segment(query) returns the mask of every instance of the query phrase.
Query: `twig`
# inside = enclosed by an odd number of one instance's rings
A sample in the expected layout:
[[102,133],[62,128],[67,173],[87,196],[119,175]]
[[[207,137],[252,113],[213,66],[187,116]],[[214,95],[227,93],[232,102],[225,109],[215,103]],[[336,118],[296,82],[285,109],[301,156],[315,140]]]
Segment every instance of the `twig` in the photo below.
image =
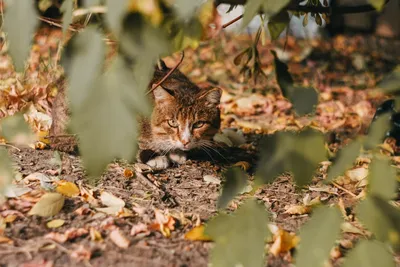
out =
[[222,28],[225,28],[229,26],[234,23],[243,18],[243,14],[230,21],[222,25]]
[[350,191],[346,189],[338,184],[334,182],[332,182],[333,185],[338,188],[345,192],[354,197],[357,197],[357,195],[356,195]]
[[[61,24],[50,19],[45,18],[40,16],[39,18],[38,16],[38,19],[51,25],[54,26],[61,28],[62,28],[62,24]],[[71,26],[69,26],[69,30],[74,31],[72,32],[77,32],[80,31],[76,29]]]
[[1,142],[0,146],[4,146],[8,147],[13,148],[20,152],[21,150],[18,148],[10,144],[2,143]]
[[182,56],[180,60],[164,77],[147,92],[146,95],[150,94],[153,90],[159,86],[174,72],[182,62],[184,58],[184,51],[182,51]]
[[158,187],[150,180],[144,175],[137,171],[135,171],[136,176],[147,185],[151,187],[153,189],[159,192],[165,193],[163,191],[163,190]]

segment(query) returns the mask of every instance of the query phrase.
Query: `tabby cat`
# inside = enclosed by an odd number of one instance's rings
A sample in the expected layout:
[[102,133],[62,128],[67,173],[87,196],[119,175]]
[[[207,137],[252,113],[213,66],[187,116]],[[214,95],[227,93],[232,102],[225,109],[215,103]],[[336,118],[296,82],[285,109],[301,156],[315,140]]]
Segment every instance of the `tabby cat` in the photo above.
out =
[[[141,132],[139,140],[139,144],[140,152],[138,156],[139,160],[146,163],[154,169],[163,169],[169,167],[172,163],[183,164],[186,160],[186,152],[191,149],[212,146],[212,140],[214,135],[218,132],[220,125],[220,113],[219,106],[221,95],[221,90],[217,88],[213,88],[201,89],[193,83],[183,74],[179,70],[175,70],[163,83],[152,91],[152,96],[154,108],[150,119],[142,119],[141,124]],[[155,72],[151,85],[155,84],[163,78],[170,70],[161,59]]]
[[[179,70],[175,70],[163,83],[152,91],[153,112],[150,118],[140,118],[141,130],[140,129],[138,161],[145,163],[155,169],[166,169],[174,163],[181,164],[186,161],[186,152],[194,148],[208,147],[212,146],[212,138],[219,129],[220,125],[220,115],[219,106],[221,95],[221,90],[217,88],[210,88],[206,89],[200,88],[193,83]],[[76,149],[76,140],[64,137],[69,119],[69,114],[65,91],[65,86],[63,82],[52,109],[53,124],[50,130],[50,135],[53,136],[51,148],[69,152]],[[161,59],[155,70],[150,86],[159,82],[170,70]]]

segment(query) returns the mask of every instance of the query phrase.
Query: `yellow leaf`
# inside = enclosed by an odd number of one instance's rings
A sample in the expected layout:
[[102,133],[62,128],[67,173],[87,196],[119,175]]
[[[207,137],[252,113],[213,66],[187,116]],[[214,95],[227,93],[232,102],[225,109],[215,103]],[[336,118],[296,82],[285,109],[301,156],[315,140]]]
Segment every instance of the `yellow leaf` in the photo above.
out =
[[80,194],[80,190],[79,189],[74,183],[63,180],[59,182],[58,181],[58,185],[56,189],[57,192],[64,195],[68,197],[72,197],[77,196]]
[[299,236],[298,238],[294,233],[289,233],[282,229],[280,229],[275,233],[274,238],[274,243],[270,246],[270,251],[273,255],[277,256],[281,253],[287,252],[288,251],[295,247],[296,247],[300,240]]
[[143,1],[131,0],[128,7],[128,11],[133,12],[137,12],[143,14],[153,25],[158,26],[161,22],[163,19],[163,14],[157,0],[149,0]]
[[184,238],[188,240],[197,241],[209,241],[213,240],[208,236],[204,234],[204,225],[200,225],[195,227],[185,234]]
[[293,205],[286,209],[285,213],[292,215],[299,215],[306,214],[311,212],[311,207],[309,206],[297,205]]
[[64,220],[60,219],[54,219],[56,220],[52,220],[48,222],[47,222],[46,226],[48,227],[46,228],[57,228],[62,226],[65,222]]
[[236,166],[239,167],[243,170],[245,171],[249,170],[250,166],[250,163],[245,161],[240,161],[236,163],[232,166]]
[[132,170],[130,169],[124,169],[124,173],[123,174],[125,178],[130,178],[134,176],[134,174]]
[[50,143],[50,139],[48,138],[49,132],[47,131],[39,131],[37,134],[38,140],[43,143],[47,145],[51,144]]
[[92,226],[90,229],[90,237],[92,241],[98,242],[102,242],[103,240],[101,233],[94,228]]
[[31,215],[36,215],[40,216],[45,217],[53,216],[59,213],[59,212],[62,208],[64,204],[65,199],[64,196],[58,193],[47,193],[41,197],[39,201],[35,204],[29,212],[28,214]]

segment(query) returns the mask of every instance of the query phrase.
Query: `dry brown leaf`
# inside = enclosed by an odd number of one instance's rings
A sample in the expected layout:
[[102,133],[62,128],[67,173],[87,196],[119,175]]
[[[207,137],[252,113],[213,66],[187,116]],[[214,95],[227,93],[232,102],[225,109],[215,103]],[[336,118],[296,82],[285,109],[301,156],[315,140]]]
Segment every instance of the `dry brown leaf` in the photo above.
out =
[[48,227],[46,228],[57,228],[62,226],[63,224],[64,226],[65,221],[61,219],[54,219],[56,220],[52,220],[48,222],[47,222],[46,226]]
[[123,174],[125,178],[132,178],[134,176],[134,172],[130,169],[127,168],[126,170],[125,168]]
[[164,215],[160,210],[156,209],[154,210],[156,219],[156,223],[151,224],[148,228],[151,230],[157,230],[161,232],[165,237],[169,237],[170,235],[171,230],[175,230],[175,220],[172,216],[168,215]]
[[217,185],[221,184],[221,180],[217,177],[213,175],[205,175],[204,177],[203,175],[203,180],[207,183],[213,184],[217,184]]
[[209,241],[213,240],[208,236],[204,234],[204,229],[205,229],[204,225],[200,225],[195,227],[185,234],[184,237],[185,239],[195,241]]
[[110,207],[117,207],[121,208],[125,206],[125,202],[121,199],[117,197],[110,193],[106,192],[102,192],[100,196],[100,199],[103,205]]
[[344,222],[341,224],[341,228],[342,232],[347,233],[359,234],[365,236],[370,236],[371,234],[367,231],[356,226],[349,222]]
[[40,198],[39,202],[36,203],[29,212],[28,214],[31,215],[36,215],[40,216],[45,217],[53,216],[59,213],[59,212],[62,208],[64,204],[65,199],[64,196],[58,193],[46,193]]
[[236,163],[232,166],[236,166],[241,168],[242,170],[247,171],[249,170],[251,166],[249,162],[245,161],[240,161]]
[[68,197],[74,197],[79,195],[80,194],[80,190],[79,189],[74,183],[63,180],[62,180],[58,182],[57,183],[56,191],[61,194]]
[[103,242],[103,239],[101,233],[94,228],[92,226],[89,231],[90,236],[91,240],[92,241],[99,242]]
[[83,245],[79,245],[79,246],[77,249],[73,250],[71,254],[70,254],[72,258],[73,258],[79,262],[82,261],[86,261],[90,260],[90,259],[92,255],[91,251],[85,248],[84,247]]
[[143,233],[145,236],[150,234],[152,232],[149,230],[147,225],[142,223],[140,223],[135,225],[134,225],[131,230],[130,234],[134,236],[140,233]]
[[78,237],[80,237],[88,234],[88,230],[87,230],[83,228],[71,228],[69,229],[63,233],[53,232],[51,232],[45,235],[44,238],[50,239],[55,241],[59,243],[63,243],[69,240],[72,240]]
[[295,205],[288,207],[284,213],[290,214],[291,215],[301,215],[310,213],[312,209],[310,206],[298,205]]
[[129,247],[130,243],[130,241],[121,233],[119,229],[114,229],[110,234],[109,236],[112,242],[119,247],[124,249]]
[[15,214],[11,214],[9,215],[4,218],[4,222],[7,223],[12,223],[19,217]]

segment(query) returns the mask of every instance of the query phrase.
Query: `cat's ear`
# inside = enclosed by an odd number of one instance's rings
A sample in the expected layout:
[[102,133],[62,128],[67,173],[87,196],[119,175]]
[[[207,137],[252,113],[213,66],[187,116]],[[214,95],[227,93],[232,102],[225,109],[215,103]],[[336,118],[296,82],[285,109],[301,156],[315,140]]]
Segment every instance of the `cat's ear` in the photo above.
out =
[[163,71],[169,70],[169,69],[165,63],[162,59],[159,59],[157,63],[157,68],[158,70]]
[[204,98],[205,99],[207,104],[211,106],[216,106],[220,104],[221,94],[222,96],[222,90],[219,88],[213,88],[209,90],[201,95],[200,98]]
[[152,92],[153,92],[154,99],[157,104],[168,102],[173,100],[173,97],[170,92],[169,92],[162,87],[161,86],[157,86]]

